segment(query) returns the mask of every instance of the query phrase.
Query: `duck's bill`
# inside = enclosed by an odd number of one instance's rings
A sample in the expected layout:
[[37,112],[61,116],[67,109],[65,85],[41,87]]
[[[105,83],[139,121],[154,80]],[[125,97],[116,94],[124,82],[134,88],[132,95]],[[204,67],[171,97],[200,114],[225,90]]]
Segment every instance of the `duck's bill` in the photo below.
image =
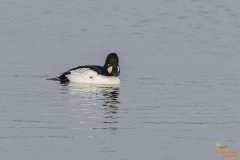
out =
[[119,76],[118,66],[113,66],[112,70],[112,74],[117,77],[118,76]]

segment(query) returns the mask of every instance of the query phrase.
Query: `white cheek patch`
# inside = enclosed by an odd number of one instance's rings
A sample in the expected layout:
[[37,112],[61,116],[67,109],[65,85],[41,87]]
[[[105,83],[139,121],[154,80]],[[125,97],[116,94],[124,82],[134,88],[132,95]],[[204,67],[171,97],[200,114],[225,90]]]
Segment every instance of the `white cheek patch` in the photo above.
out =
[[107,70],[110,74],[112,71],[112,66],[110,68],[109,66]]

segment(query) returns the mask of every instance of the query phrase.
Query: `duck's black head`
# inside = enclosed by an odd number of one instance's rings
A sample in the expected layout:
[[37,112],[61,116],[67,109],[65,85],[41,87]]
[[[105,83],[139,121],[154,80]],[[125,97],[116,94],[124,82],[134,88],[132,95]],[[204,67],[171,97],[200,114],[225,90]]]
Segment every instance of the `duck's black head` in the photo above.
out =
[[104,67],[106,70],[108,75],[111,76],[116,76],[116,77],[120,75],[120,68],[118,64],[119,62],[118,55],[115,53],[110,53],[107,57],[105,62]]

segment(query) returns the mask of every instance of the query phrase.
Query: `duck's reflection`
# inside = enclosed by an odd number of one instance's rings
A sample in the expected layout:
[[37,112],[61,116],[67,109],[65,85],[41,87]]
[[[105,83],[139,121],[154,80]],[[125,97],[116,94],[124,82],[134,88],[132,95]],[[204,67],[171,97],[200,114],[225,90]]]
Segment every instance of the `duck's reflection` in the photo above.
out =
[[[117,100],[119,96],[119,85],[92,85],[84,84],[70,83],[69,86],[70,93],[76,95],[81,96],[79,97],[80,99],[78,100],[83,100],[82,103],[83,101],[82,105],[86,106],[91,105],[100,105],[105,106],[109,108],[112,108],[113,111],[115,107],[117,110],[116,104],[117,104],[121,103]],[[111,112],[114,113],[114,112],[115,111]],[[86,102],[88,103],[83,103]]]
[[[109,124],[115,123],[119,123],[115,120],[120,117],[115,116],[118,112],[118,109],[117,104],[121,103],[118,101],[119,93],[119,85],[97,85],[70,83],[69,82],[68,86],[71,95],[72,94],[77,96],[73,97],[72,97],[71,101],[77,105],[75,106],[85,106],[84,109],[87,110],[91,109],[94,110],[102,110],[104,115],[104,121],[101,122],[103,123],[111,123]],[[102,106],[104,106],[100,108],[98,107],[96,109],[96,106]]]

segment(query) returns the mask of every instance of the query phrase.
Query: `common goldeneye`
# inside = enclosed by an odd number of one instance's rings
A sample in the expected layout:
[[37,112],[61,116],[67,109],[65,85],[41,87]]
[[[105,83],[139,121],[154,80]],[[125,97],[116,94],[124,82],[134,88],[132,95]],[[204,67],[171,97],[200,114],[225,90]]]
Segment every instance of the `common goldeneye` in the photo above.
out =
[[92,65],[81,66],[74,68],[70,69],[69,71],[65,72],[60,76],[59,77],[50,79],[51,80],[57,80],[61,82],[62,83],[74,82],[79,83],[100,84],[120,84],[120,80],[118,77],[120,74],[120,68],[118,64],[119,61],[118,56],[116,53],[110,53],[107,57],[105,63],[103,67],[102,66]]

